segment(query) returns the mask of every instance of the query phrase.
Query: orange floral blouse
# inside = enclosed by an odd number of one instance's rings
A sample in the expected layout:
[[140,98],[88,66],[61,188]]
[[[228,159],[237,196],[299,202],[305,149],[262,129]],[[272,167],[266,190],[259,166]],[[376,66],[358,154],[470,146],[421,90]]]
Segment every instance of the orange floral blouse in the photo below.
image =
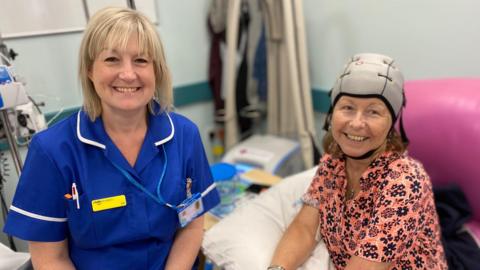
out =
[[305,204],[318,208],[320,221],[319,232],[325,242],[332,260],[337,269],[344,269],[352,255],[376,262],[392,262],[390,269],[400,270],[415,269],[447,269],[444,251],[441,242],[441,234],[434,202],[431,183],[429,177],[420,163],[404,154],[387,152],[375,159],[361,177],[360,181],[361,189],[354,198],[345,202],[345,196],[347,183],[344,159],[336,159],[327,154],[322,157],[317,171],[309,188],[302,198]]

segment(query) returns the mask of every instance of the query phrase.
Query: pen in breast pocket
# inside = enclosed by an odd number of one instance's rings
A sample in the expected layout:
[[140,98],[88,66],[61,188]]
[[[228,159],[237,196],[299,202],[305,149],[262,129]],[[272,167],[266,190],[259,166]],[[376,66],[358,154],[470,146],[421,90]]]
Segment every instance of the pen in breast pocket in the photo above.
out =
[[192,195],[191,189],[192,187],[192,179],[188,177],[186,179],[186,188],[187,198],[190,198]]
[[80,205],[78,191],[75,183],[72,183],[72,199],[76,201],[77,210],[78,209],[80,209]]

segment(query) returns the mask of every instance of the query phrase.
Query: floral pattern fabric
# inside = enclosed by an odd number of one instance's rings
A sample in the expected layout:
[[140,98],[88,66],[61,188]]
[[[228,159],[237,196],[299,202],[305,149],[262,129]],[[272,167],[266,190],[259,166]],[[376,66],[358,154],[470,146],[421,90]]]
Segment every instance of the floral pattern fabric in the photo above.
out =
[[423,269],[447,269],[444,252],[441,242],[440,228],[434,202],[431,183],[429,177],[420,163],[404,154],[388,152],[373,160],[360,179],[361,190],[350,200],[345,199],[347,182],[345,166],[345,159],[334,159],[329,155],[324,155],[321,160],[317,171],[308,190],[303,197],[303,202],[319,209],[319,232],[326,244],[333,262],[337,269],[344,269],[350,258],[354,255],[374,262],[392,262],[390,269],[394,270]]

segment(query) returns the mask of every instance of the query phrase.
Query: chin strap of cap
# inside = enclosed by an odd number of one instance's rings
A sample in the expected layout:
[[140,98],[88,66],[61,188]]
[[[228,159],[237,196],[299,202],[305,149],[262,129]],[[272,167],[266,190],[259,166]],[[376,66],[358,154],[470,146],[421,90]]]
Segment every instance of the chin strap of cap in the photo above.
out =
[[371,150],[360,156],[356,157],[355,157],[348,155],[344,154],[344,156],[349,158],[352,159],[357,160],[361,160],[366,159],[372,156],[379,148],[377,148],[372,150]]
[[409,142],[409,140],[406,134],[403,123],[403,111],[406,106],[406,102],[405,91],[403,90],[402,92],[403,96],[403,100],[402,109],[400,110],[399,117],[399,125],[402,142],[406,145],[404,146],[408,146]]
[[400,123],[399,124],[400,128],[400,132],[402,140],[406,146],[409,144],[409,140],[404,129],[403,120],[403,118],[401,114],[400,116],[400,120],[399,118]]

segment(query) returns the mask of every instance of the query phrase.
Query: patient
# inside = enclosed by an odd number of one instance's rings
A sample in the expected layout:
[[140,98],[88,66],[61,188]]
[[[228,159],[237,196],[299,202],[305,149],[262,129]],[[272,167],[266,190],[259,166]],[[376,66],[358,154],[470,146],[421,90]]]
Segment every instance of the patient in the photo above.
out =
[[349,61],[333,87],[331,94],[332,110],[327,117],[326,126],[328,130],[323,142],[326,154],[321,158],[318,169],[308,190],[303,197],[304,205],[279,242],[271,262],[270,270],[296,269],[308,258],[320,237],[324,240],[333,263],[337,269],[447,269],[444,252],[440,238],[440,229],[433,198],[431,182],[422,165],[407,155],[406,148],[408,142],[400,119],[401,136],[395,129],[394,125],[405,103],[403,89],[403,75],[393,64],[393,60],[386,56],[375,54],[357,54]]

